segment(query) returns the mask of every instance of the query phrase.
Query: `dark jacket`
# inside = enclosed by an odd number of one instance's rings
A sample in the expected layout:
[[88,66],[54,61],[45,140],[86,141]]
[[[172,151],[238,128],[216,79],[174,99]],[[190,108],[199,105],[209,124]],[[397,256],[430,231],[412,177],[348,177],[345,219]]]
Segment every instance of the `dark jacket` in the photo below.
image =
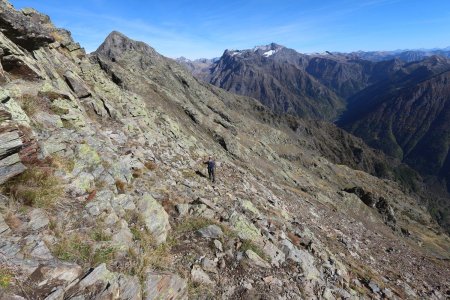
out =
[[208,165],[208,169],[209,171],[213,171],[215,168],[215,161],[213,160],[209,160],[204,163]]

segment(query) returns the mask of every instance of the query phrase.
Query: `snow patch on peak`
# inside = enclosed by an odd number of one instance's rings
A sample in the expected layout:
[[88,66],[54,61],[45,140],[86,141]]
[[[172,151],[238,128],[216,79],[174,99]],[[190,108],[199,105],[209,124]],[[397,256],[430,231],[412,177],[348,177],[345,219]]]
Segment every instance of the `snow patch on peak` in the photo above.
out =
[[263,54],[264,57],[269,57],[276,53],[277,52],[279,51],[277,50],[270,50],[264,53]]

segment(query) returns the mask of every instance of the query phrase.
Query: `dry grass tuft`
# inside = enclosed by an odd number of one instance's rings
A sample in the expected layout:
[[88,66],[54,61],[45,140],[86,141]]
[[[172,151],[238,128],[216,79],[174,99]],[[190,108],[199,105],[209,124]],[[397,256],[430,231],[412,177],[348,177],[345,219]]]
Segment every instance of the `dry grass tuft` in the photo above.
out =
[[157,164],[153,161],[146,161],[144,164],[144,165],[148,170],[152,170],[152,171],[157,169]]
[[296,234],[292,232],[288,232],[287,235],[291,242],[296,246],[300,246],[301,242],[301,241],[300,237],[296,235]]
[[115,182],[116,187],[119,193],[122,194],[126,192],[128,188],[128,184],[125,182],[119,179],[118,178]]
[[5,219],[6,224],[13,230],[15,230],[21,227],[22,226],[22,222],[18,216],[14,213],[11,211],[9,211],[5,216],[4,221]]
[[144,170],[142,169],[134,169],[132,174],[133,178],[139,178],[143,176],[144,174]]
[[6,182],[2,188],[3,192],[12,197],[23,204],[36,207],[49,208],[53,206],[64,194],[64,188],[60,181],[60,179],[54,175],[55,168],[47,165],[31,165],[22,173]]
[[97,190],[93,189],[95,190],[91,191],[86,199],[87,203],[88,202],[94,199],[97,193]]
[[159,245],[157,245],[153,236],[146,228],[143,222],[135,212],[128,215],[128,221],[131,233],[132,233],[135,246],[131,247],[121,269],[119,271],[132,275],[138,276],[142,280],[144,280],[145,273],[149,268],[155,270],[165,270],[169,269],[173,261],[171,254],[171,250],[175,243],[174,238],[168,238],[166,242]]
[[50,101],[43,97],[29,94],[24,94],[17,98],[17,101],[23,110],[29,117],[33,117],[38,111],[50,111]]
[[56,154],[48,158],[49,162],[49,164],[57,169],[64,170],[68,172],[72,172],[74,170],[75,164],[75,160],[72,158],[64,157],[60,155]]
[[214,224],[219,225],[213,220],[202,217],[189,217],[187,218],[182,220],[173,230],[176,235],[181,235],[189,232],[196,231],[207,226]]
[[51,249],[54,255],[64,261],[68,261],[87,266],[96,266],[102,263],[111,264],[115,257],[116,251],[115,247],[107,246],[95,247],[95,241],[109,240],[111,238],[98,231],[94,231],[90,236],[79,233],[74,233],[62,236],[60,239]]

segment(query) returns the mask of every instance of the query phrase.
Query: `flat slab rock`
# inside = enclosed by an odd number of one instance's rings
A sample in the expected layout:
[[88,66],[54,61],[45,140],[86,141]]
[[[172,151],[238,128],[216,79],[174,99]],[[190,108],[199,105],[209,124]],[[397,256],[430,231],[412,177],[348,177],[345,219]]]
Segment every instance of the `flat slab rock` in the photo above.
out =
[[263,259],[257,254],[254,251],[250,250],[246,250],[245,252],[245,256],[255,265],[264,268],[271,268],[271,265]]
[[175,274],[164,272],[147,272],[146,280],[144,284],[144,298],[142,299],[149,300],[165,299],[178,300],[183,300],[188,299],[187,281]]
[[224,235],[220,227],[216,225],[209,225],[209,226],[202,228],[197,231],[199,235],[205,238],[214,239],[216,239]]
[[49,219],[46,214],[44,210],[40,209],[33,209],[29,214],[30,220],[28,224],[31,229],[34,230],[38,230],[48,225],[49,223]]

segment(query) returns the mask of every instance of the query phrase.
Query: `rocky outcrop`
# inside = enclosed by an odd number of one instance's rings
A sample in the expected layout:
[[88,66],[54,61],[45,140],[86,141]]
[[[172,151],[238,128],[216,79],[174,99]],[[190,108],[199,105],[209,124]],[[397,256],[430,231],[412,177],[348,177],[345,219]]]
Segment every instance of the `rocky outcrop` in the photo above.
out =
[[13,42],[29,51],[32,51],[55,41],[54,37],[52,36],[50,28],[52,27],[49,17],[38,12],[32,9],[27,9],[20,11],[15,11],[7,1],[0,1],[0,26],[2,33],[6,35]]
[[355,194],[363,203],[372,208],[376,208],[381,215],[386,224],[395,230],[397,230],[396,225],[397,220],[396,219],[394,211],[392,207],[387,200],[383,197],[376,197],[373,193],[365,191],[365,190],[359,187],[355,187],[351,188],[345,189],[346,192]]
[[137,207],[142,218],[145,224],[147,229],[152,233],[158,244],[165,242],[169,229],[170,231],[169,217],[168,215],[161,205],[150,195],[146,193],[138,202]]
[[187,293],[187,284],[185,280],[176,275],[168,273],[160,272],[148,272],[146,279],[146,288],[144,292],[144,299],[148,300],[159,299],[172,299],[182,300],[188,298]]
[[25,167],[22,163],[20,158],[19,153],[23,146],[22,140],[20,136],[20,132],[18,128],[6,123],[11,119],[11,115],[4,110],[0,110],[0,156],[0,183],[2,183],[14,176],[19,174],[25,170]]
[[[26,162],[35,159],[38,153],[38,146],[33,136],[30,128],[20,124],[20,122],[27,121],[27,118],[23,111],[19,108],[20,111],[18,116],[15,107],[8,104],[8,102],[14,102],[9,95],[5,95],[1,101],[0,106],[0,184],[15,176],[23,172],[26,168],[23,162]],[[21,119],[21,115],[25,117],[25,119]]]

